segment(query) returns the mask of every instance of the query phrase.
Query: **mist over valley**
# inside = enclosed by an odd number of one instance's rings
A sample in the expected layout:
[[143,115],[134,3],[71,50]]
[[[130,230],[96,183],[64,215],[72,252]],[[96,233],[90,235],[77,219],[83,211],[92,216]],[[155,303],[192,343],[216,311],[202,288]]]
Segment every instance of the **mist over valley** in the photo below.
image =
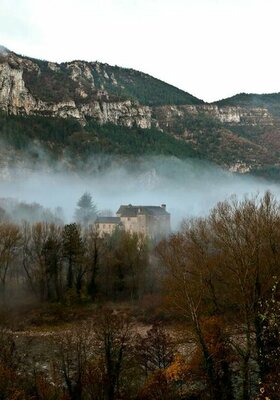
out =
[[280,2],[197,0],[91,0],[48,2],[29,0],[0,0],[0,146],[0,400],[280,400],[280,97],[277,44]]
[[[101,215],[111,210],[113,215],[121,204],[146,205],[167,205],[167,211],[171,213],[172,230],[178,229],[183,218],[205,216],[216,203],[230,198],[234,194],[241,200],[244,196],[261,195],[269,189],[278,199],[280,195],[280,186],[276,183],[248,175],[235,174],[217,167],[210,163],[204,161],[192,159],[180,160],[174,157],[158,156],[144,157],[132,160],[105,155],[97,155],[90,160],[88,169],[86,163],[79,171],[67,170],[63,164],[44,168],[39,166],[27,168],[28,162],[24,164],[26,168],[6,168],[5,173],[1,174],[0,186],[2,206],[7,212],[11,211],[11,201],[2,199],[11,199],[28,204],[37,203],[61,218],[67,223],[72,222],[78,198],[85,192],[89,192]],[[21,218],[33,221],[40,218],[49,220],[50,216],[42,210],[37,216],[29,217],[24,212],[12,213],[18,222]]]

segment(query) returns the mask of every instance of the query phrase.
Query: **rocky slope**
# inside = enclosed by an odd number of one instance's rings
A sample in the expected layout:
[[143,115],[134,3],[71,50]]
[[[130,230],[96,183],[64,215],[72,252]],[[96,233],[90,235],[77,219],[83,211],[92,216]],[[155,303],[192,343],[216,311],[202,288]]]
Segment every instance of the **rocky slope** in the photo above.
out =
[[[260,96],[243,94],[212,104],[207,104],[191,95],[141,72],[107,65],[96,62],[75,61],[60,64],[23,57],[1,47],[0,52],[0,110],[9,116],[36,117],[52,118],[77,121],[80,128],[76,128],[82,137],[102,143],[100,133],[105,131],[98,127],[110,125],[132,129],[140,129],[136,136],[143,130],[155,130],[171,136],[179,142],[187,145],[186,156],[190,156],[190,148],[194,156],[205,158],[232,170],[242,172],[278,167],[280,150],[280,99],[278,94]],[[110,140],[110,146],[118,148],[118,138],[113,139],[107,135],[106,149]],[[12,136],[11,129],[4,126],[0,133]],[[91,120],[95,122],[94,135],[88,128]],[[34,137],[36,138],[36,128],[34,124]],[[10,122],[6,119],[4,125]],[[129,135],[130,131],[123,130]]]
[[151,127],[151,112],[149,107],[143,106],[132,100],[109,95],[106,91],[95,87],[93,76],[88,66],[77,62],[71,63],[65,67],[68,74],[68,86],[72,89],[67,92],[67,87],[61,78],[62,72],[59,65],[51,63],[43,63],[43,67],[31,60],[18,56],[13,53],[4,51],[1,58],[0,71],[0,109],[11,114],[36,115],[67,118],[71,117],[77,119],[83,124],[86,117],[92,117],[102,124],[107,123],[120,124],[128,127],[135,124],[143,129]]

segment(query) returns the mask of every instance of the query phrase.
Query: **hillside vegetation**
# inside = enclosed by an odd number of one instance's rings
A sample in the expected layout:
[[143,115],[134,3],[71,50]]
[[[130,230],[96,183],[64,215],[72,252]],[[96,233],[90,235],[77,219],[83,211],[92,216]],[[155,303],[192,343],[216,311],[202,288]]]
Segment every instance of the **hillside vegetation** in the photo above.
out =
[[266,108],[276,116],[279,117],[280,115],[280,93],[264,94],[241,93],[236,95],[229,98],[223,99],[214,103],[220,106],[229,106],[250,107],[259,107]]
[[37,96],[43,100],[48,101],[57,101],[73,99],[77,101],[85,100],[77,96],[76,89],[79,88],[78,82],[71,78],[72,67],[74,63],[78,66],[82,64],[86,66],[93,76],[94,84],[94,91],[92,85],[92,80],[83,79],[82,84],[84,89],[88,95],[87,102],[91,99],[96,90],[106,90],[110,95],[111,100],[131,99],[135,100],[144,105],[152,106],[170,104],[189,104],[193,105],[202,104],[204,102],[188,93],[149,75],[135,70],[96,62],[85,62],[77,61],[69,63],[56,64],[56,69],[50,69],[48,61],[29,59],[33,62],[40,68],[40,74],[36,74],[32,71],[25,70],[24,77],[27,87]]
[[[195,157],[209,161],[232,171],[244,173],[251,173],[278,180],[280,173],[280,93],[258,95],[242,93],[212,104],[207,104],[192,95],[142,72],[96,62],[75,61],[58,64],[21,56],[2,48],[0,59],[0,124],[0,138],[19,152],[35,142],[50,151],[52,157],[63,157],[67,154],[78,158],[85,159],[96,153],[116,154],[122,156],[131,156],[148,154],[172,155],[180,158]],[[0,157],[5,158],[5,152]]]
[[109,124],[101,125],[90,119],[84,128],[75,119],[49,118],[38,116],[8,116],[0,112],[0,139],[18,150],[26,150],[35,140],[57,157],[61,157],[65,152],[80,157],[85,160],[93,154],[102,152],[107,154],[126,155],[143,155],[147,154],[154,155],[170,155],[182,158],[198,156],[198,154],[189,143],[182,142],[171,136],[154,128],[150,129],[130,128]]

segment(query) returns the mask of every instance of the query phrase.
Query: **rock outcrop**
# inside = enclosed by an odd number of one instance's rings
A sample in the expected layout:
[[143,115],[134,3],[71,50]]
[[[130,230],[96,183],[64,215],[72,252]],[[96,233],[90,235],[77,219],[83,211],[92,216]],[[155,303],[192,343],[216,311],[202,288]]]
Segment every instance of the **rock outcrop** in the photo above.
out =
[[[110,123],[131,127],[135,125],[143,129],[151,127],[151,108],[141,105],[137,102],[129,99],[124,99],[116,100],[116,95],[111,98],[107,91],[95,90],[94,80],[89,67],[81,62],[71,63],[66,66],[70,73],[70,77],[77,85],[72,99],[68,97],[59,101],[44,101],[29,88],[24,78],[25,71],[39,77],[42,72],[40,68],[36,63],[10,53],[1,57],[0,70],[0,109],[8,113],[16,115],[37,115],[67,118],[71,117],[77,119],[84,125],[87,117],[94,117],[99,124]],[[55,73],[62,73],[59,64],[48,63],[49,70]],[[90,99],[87,93],[91,89],[93,92]]]
[[[162,135],[162,147],[168,155],[170,151],[170,135],[176,146],[184,147],[183,154],[192,155],[209,160],[235,172],[246,173],[252,169],[280,166],[279,158],[280,116],[280,94],[262,95],[250,95],[242,94],[212,104],[208,104],[186,92],[180,90],[146,74],[130,69],[115,67],[97,62],[74,61],[60,64],[20,56],[0,46],[0,110],[10,115],[14,115],[71,118],[81,123],[70,139],[77,140],[79,146],[82,140],[96,141],[99,149],[103,147],[122,152],[118,138],[107,137],[105,141],[99,138],[98,127],[90,131],[92,135],[87,136],[88,119],[92,117],[99,125],[110,124],[131,128],[135,127],[145,129],[156,128],[156,132],[149,132],[148,135]],[[156,146],[148,138],[147,150],[152,152]],[[140,132],[134,132],[135,138],[130,143],[138,143]],[[55,146],[47,132],[48,145]],[[123,130],[129,135],[134,130]]]
[[189,116],[196,116],[200,114],[207,115],[216,119],[223,124],[232,125],[269,126],[273,126],[275,123],[275,118],[266,108],[254,107],[249,107],[251,108],[228,106],[222,107],[210,104],[194,106],[192,105],[174,106],[173,105],[167,106],[155,107],[153,110],[154,117],[157,122],[157,126],[163,130],[178,125],[178,123],[186,121]]
[[[108,86],[115,87],[120,86],[119,90],[120,94],[122,87],[117,80],[114,73],[107,71],[104,65],[97,62],[91,63],[76,61],[62,64],[42,62],[19,56],[14,53],[2,48],[0,55],[0,109],[8,113],[15,114],[37,115],[66,118],[71,117],[77,119],[84,125],[87,117],[94,117],[100,124],[109,123],[130,127],[135,126],[145,129],[151,127],[152,122],[161,129],[166,129],[176,121],[184,120],[189,115],[194,116],[203,113],[211,116],[226,124],[257,125],[273,126],[275,122],[274,118],[268,109],[259,107],[220,106],[211,104],[185,105],[172,105],[150,106],[141,104],[137,101],[113,94],[104,88],[104,82],[108,82]],[[68,91],[61,91],[55,100],[46,101],[38,91],[38,86],[46,85],[46,89],[54,92],[56,88],[54,84],[61,85],[61,80],[65,80]],[[49,81],[53,83],[51,88],[47,88]],[[34,83],[37,79],[37,88]],[[41,92],[45,89],[40,87]]]

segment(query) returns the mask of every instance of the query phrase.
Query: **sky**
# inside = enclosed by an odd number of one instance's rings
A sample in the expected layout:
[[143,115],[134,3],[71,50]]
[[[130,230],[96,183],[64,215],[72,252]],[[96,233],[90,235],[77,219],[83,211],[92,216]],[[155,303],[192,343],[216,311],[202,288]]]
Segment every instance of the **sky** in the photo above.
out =
[[231,96],[240,92],[255,93],[265,93],[280,92],[280,60],[279,49],[280,26],[279,22],[280,8],[280,0],[78,0],[0,0],[0,44],[20,54],[56,62],[76,60],[98,61],[142,71],[180,88],[206,101],[213,101]]

